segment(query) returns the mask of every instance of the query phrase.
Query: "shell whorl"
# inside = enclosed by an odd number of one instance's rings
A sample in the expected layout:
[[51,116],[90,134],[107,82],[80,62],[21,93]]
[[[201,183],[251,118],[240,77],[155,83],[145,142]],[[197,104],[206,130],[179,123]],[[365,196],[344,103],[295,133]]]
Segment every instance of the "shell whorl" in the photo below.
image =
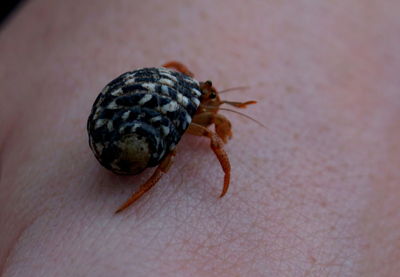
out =
[[200,103],[201,90],[197,81],[181,73],[165,68],[144,68],[125,73],[110,82],[101,92],[95,101],[87,125],[89,136],[89,143],[96,157],[103,166],[118,174],[138,174],[147,167],[156,166],[170,151],[174,149],[188,126]]

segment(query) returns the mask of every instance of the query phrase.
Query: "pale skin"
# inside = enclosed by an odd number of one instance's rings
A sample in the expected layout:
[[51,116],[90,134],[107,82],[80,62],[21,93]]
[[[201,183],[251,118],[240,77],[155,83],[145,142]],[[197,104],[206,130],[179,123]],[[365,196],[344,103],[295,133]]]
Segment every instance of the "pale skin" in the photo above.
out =
[[[0,276],[11,276],[397,276],[400,271],[400,150],[399,35],[399,1],[245,1],[133,1],[59,1],[37,0],[28,2],[0,31],[0,231]],[[229,191],[220,199],[224,173],[210,145],[209,132],[215,129],[202,126],[193,131],[208,137],[185,134],[179,145],[172,166],[153,187],[127,209],[115,215],[115,210],[153,174],[156,167],[136,176],[126,177],[112,174],[99,165],[89,148],[85,125],[92,103],[103,86],[121,73],[140,67],[161,65],[169,60],[177,60],[185,64],[199,81],[211,80],[218,92],[230,87],[247,86],[251,88],[221,95],[222,100],[241,102],[255,99],[257,103],[242,111],[263,123],[266,129],[245,118],[222,110],[217,112],[231,122],[232,138],[222,143],[231,165]]]

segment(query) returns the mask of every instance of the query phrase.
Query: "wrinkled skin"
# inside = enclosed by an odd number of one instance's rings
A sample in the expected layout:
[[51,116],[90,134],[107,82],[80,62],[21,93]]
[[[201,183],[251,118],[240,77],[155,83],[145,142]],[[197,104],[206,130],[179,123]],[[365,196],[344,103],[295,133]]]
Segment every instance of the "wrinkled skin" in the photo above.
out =
[[[60,1],[39,0],[27,2],[2,28],[0,35],[0,159],[1,165],[0,206],[0,275],[7,276],[397,276],[400,269],[400,148],[400,80],[397,75],[400,70],[398,1],[245,1],[153,1]],[[217,89],[246,85],[252,86],[247,90],[226,93],[220,97],[235,101],[254,99],[259,103],[244,111],[265,124],[266,129],[234,114],[224,113],[232,121],[233,137],[226,146],[232,165],[231,188],[224,198],[218,199],[224,175],[206,139],[185,135],[179,146],[175,163],[155,188],[123,213],[114,216],[115,209],[152,173],[151,169],[138,176],[122,177],[108,172],[98,164],[89,148],[85,125],[93,100],[106,83],[125,71],[145,66],[156,66],[173,59],[185,63],[201,82],[210,78]]]

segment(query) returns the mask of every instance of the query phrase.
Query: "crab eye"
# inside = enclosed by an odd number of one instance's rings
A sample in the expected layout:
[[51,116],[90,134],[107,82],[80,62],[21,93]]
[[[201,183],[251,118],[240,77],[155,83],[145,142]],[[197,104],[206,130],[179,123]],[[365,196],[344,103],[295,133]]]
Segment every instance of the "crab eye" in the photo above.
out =
[[210,99],[215,99],[216,97],[216,93],[215,92],[211,92],[209,96]]

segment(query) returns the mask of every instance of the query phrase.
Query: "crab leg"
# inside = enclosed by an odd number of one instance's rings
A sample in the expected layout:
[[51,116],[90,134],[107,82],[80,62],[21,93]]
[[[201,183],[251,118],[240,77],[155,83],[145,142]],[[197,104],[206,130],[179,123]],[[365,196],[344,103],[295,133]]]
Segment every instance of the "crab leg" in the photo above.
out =
[[139,190],[134,193],[126,202],[117,209],[115,213],[118,213],[122,211],[128,207],[140,198],[145,193],[152,188],[169,169],[173,162],[174,157],[176,154],[176,150],[173,150],[164,158],[153,174],[145,183],[140,186]]
[[231,166],[226,152],[224,151],[223,146],[224,144],[220,137],[215,133],[203,126],[199,125],[195,123],[191,123],[186,131],[192,135],[208,137],[211,141],[210,145],[213,151],[217,157],[223,170],[225,174],[224,179],[223,189],[220,195],[222,198],[226,193],[229,187]]
[[194,77],[194,75],[186,66],[179,62],[175,61],[172,61],[168,62],[161,66],[168,68],[171,68],[188,76],[193,77]]

